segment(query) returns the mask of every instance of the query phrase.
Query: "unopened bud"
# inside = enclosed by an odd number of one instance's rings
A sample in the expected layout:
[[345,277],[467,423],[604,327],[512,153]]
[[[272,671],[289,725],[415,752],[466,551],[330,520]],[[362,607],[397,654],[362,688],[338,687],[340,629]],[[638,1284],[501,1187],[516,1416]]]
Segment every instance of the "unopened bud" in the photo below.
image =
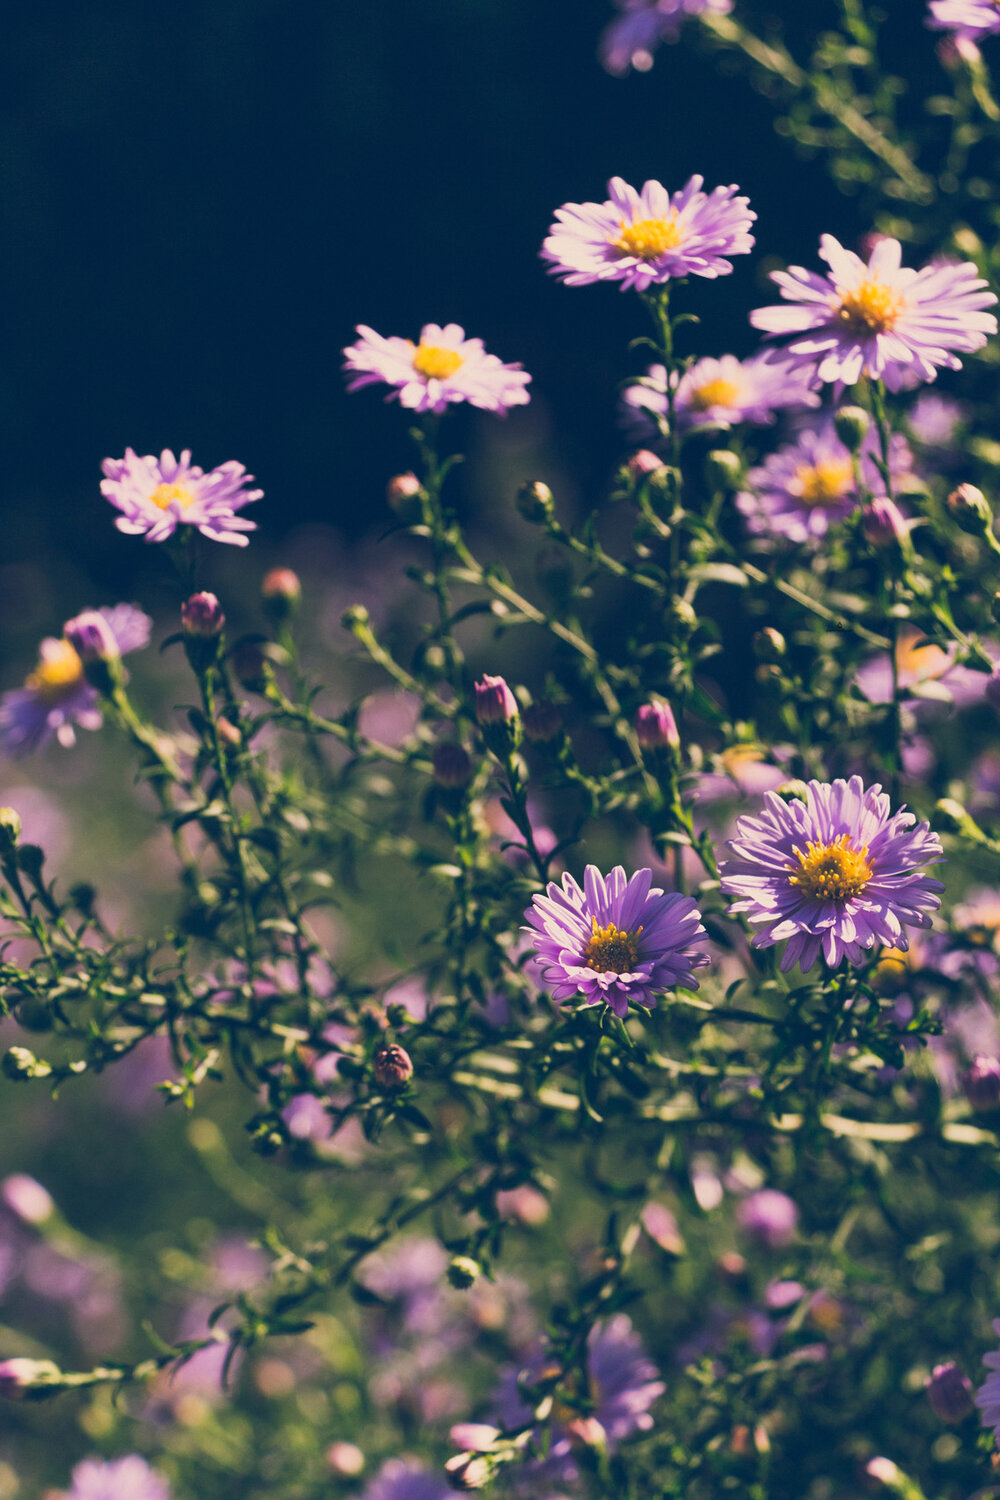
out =
[[406,1050],[397,1044],[389,1044],[379,1048],[374,1055],[373,1064],[374,1078],[380,1087],[387,1090],[396,1090],[405,1086],[413,1076],[413,1064]]
[[952,798],[942,798],[936,803],[934,811],[933,827],[941,831],[953,833],[962,832],[972,821],[966,809],[956,800]]
[[186,635],[206,639],[212,639],[220,636],[225,624],[225,616],[217,596],[211,592],[203,591],[191,595],[181,606],[181,620],[183,629]]
[[85,610],[64,624],[63,631],[65,638],[74,649],[84,665],[118,660],[121,655],[117,640],[106,618],[98,610]]
[[326,1451],[326,1462],[333,1473],[339,1476],[352,1478],[361,1473],[365,1465],[365,1457],[363,1451],[353,1443],[343,1441],[333,1442]]
[[838,409],[834,416],[834,425],[837,436],[842,444],[853,454],[858,453],[868,434],[870,426],[870,418],[864,409],[856,405],[848,405]]
[[285,567],[277,567],[268,571],[261,583],[261,596],[264,609],[269,618],[278,623],[285,621],[294,614],[301,600],[302,590],[301,580],[292,569]]
[[675,718],[670,705],[662,700],[655,700],[638,707],[635,718],[635,727],[636,737],[643,748],[654,750],[670,749],[677,750],[680,745],[680,738]]
[[690,601],[679,596],[672,600],[670,607],[670,616],[674,624],[683,631],[693,631],[698,622],[696,610]]
[[551,518],[554,512],[554,500],[552,492],[548,485],[539,480],[522,483],[517,492],[516,508],[523,519],[532,524],[541,525]]
[[665,467],[663,459],[649,449],[641,449],[634,453],[629,459],[626,466],[633,478],[639,479],[644,478],[656,473]]
[[992,510],[983,492],[974,485],[964,483],[956,488],[948,497],[947,504],[949,513],[958,526],[968,534],[981,536],[992,530],[993,520]]
[[523,712],[522,721],[525,736],[530,740],[537,743],[550,743],[559,736],[563,728],[563,716],[559,707],[548,699],[540,699],[528,706]]
[[783,658],[787,651],[787,643],[784,636],[776,628],[769,626],[763,628],[755,634],[753,642],[756,654],[764,661],[773,661]]
[[233,748],[239,747],[242,743],[242,736],[240,730],[231,721],[224,717],[220,717],[217,721],[218,734],[221,741]]
[[61,1371],[53,1362],[26,1358],[10,1358],[0,1362],[0,1398],[8,1400],[30,1399],[32,1395],[41,1393],[45,1386],[50,1386],[61,1378]]
[[780,784],[776,789],[776,794],[786,802],[797,801],[807,802],[808,798],[808,789],[804,781],[797,779],[790,779]]
[[861,526],[866,540],[873,546],[880,549],[903,545],[908,541],[909,529],[903,516],[892,499],[887,497],[876,497],[862,512]]
[[971,1382],[955,1362],[951,1361],[935,1366],[925,1386],[928,1401],[935,1415],[941,1420],[949,1424],[957,1424],[965,1420],[974,1410]]
[[435,746],[432,757],[434,779],[439,786],[448,790],[460,790],[468,786],[472,779],[473,769],[469,754],[459,743],[448,741]]
[[447,1460],[444,1466],[448,1482],[454,1488],[461,1491],[469,1491],[482,1488],[490,1482],[494,1466],[489,1460],[479,1455],[467,1452],[458,1454]]
[[474,698],[475,716],[481,727],[512,723],[518,716],[518,704],[503,676],[492,676],[485,674],[474,686]]
[[484,1423],[464,1422],[453,1425],[449,1431],[449,1440],[458,1447],[476,1452],[484,1452],[489,1450],[500,1436],[500,1428]]
[[344,628],[352,631],[367,625],[370,620],[370,614],[366,606],[358,602],[348,607],[341,616],[341,622]]
[[454,1288],[464,1290],[475,1284],[481,1273],[481,1267],[472,1257],[458,1255],[453,1257],[447,1268],[447,1279]]
[[421,506],[420,502],[422,487],[417,475],[411,471],[394,476],[387,485],[386,498],[390,509],[406,524],[413,524],[421,519]]
[[11,1213],[24,1223],[39,1227],[50,1219],[55,1209],[54,1201],[45,1187],[34,1178],[24,1173],[14,1173],[5,1178],[0,1185],[0,1199]]
[[980,1113],[993,1113],[1000,1107],[1000,1062],[996,1058],[980,1054],[975,1056],[971,1064],[962,1077],[963,1090],[973,1110]]
[[0,807],[0,848],[12,849],[20,837],[22,829],[22,824],[20,816],[14,808],[8,806]]
[[725,449],[716,449],[709,452],[705,459],[705,474],[707,482],[712,489],[718,491],[729,491],[735,489],[741,480],[742,464],[737,454]]

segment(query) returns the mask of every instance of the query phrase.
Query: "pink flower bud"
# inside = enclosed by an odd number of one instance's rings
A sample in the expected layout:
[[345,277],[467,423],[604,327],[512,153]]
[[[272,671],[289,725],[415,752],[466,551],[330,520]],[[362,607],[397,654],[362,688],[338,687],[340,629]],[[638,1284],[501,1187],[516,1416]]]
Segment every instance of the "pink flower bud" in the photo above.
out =
[[1000,1108],[1000,1059],[980,1054],[975,1057],[962,1079],[963,1090],[972,1108],[977,1112],[990,1113]]
[[877,497],[865,508],[862,515],[862,527],[865,537],[871,545],[877,548],[884,548],[905,543],[909,533],[909,527],[895,503],[889,497]]
[[185,634],[205,639],[216,638],[225,626],[225,617],[217,596],[207,591],[201,591],[190,596],[181,606],[181,622]]
[[389,1044],[377,1049],[373,1061],[373,1072],[375,1080],[381,1088],[388,1090],[400,1089],[406,1085],[412,1077],[414,1071],[412,1062],[406,1050],[397,1044]]
[[518,706],[513,694],[503,677],[485,674],[474,686],[474,703],[477,722],[482,726],[512,723],[518,716]]
[[941,1420],[950,1424],[960,1423],[974,1411],[971,1382],[956,1363],[952,1361],[936,1365],[926,1383],[925,1388],[929,1403],[936,1416]]
[[679,749],[680,737],[672,710],[668,704],[661,700],[655,700],[641,706],[637,711],[635,719],[636,736],[641,746],[647,749]]

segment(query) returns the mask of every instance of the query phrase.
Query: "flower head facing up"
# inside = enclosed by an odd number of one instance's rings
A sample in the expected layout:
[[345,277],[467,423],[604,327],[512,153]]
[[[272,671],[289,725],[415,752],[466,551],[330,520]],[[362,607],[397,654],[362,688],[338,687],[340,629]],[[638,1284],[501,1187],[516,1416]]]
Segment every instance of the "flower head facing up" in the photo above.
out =
[[757,928],[752,945],[761,949],[788,940],[780,968],[811,968],[820,953],[832,968],[844,959],[857,964],[875,944],[907,950],[906,926],[929,927],[943,886],[919,868],[943,859],[940,841],[926,822],[915,826],[914,815],[903,809],[891,814],[889,799],[878,785],[866,789],[857,775],[848,781],[809,782],[805,801],[787,802],[768,792],[761,816],[739,818],[730,848],[732,855],[720,868],[722,890],[735,898],[729,910],[745,914]]
[[[772,355],[756,355],[742,361],[729,354],[717,358],[698,359],[684,374],[674,378],[674,413],[679,432],[708,428],[727,429],[739,424],[771,425],[778,410],[814,407],[820,403],[811,372]],[[636,441],[651,442],[664,435],[670,422],[665,367],[659,363],[649,367],[642,382],[627,386],[622,395],[625,422]]]
[[[9,691],[0,698],[0,744],[8,754],[19,755],[39,748],[54,737],[66,748],[75,744],[75,726],[97,730],[102,721],[97,690],[87,682],[81,655],[65,636],[44,638],[39,649],[39,661],[21,688]],[[73,632],[86,653],[89,645],[99,646],[104,658],[117,657],[148,645],[153,621],[133,605],[122,604],[83,612],[64,628]]]
[[625,1017],[629,1002],[651,1009],[656,993],[676,987],[698,988],[692,971],[708,962],[707,956],[691,948],[706,936],[694,899],[651,887],[652,872],[645,868],[627,878],[619,865],[605,879],[594,864],[586,868],[583,888],[568,872],[562,876],[562,887],[550,882],[545,895],[536,895],[525,914],[546,987],[558,1002],[578,997],[584,1005],[608,1004],[617,1016]]
[[927,25],[933,29],[951,31],[958,40],[977,42],[988,36],[1000,33],[1000,8],[995,0],[930,0]]
[[63,1500],[171,1500],[171,1491],[167,1480],[156,1472],[138,1455],[129,1455],[118,1460],[107,1462],[91,1459],[79,1463],[73,1468],[71,1489],[63,1493]]
[[357,325],[358,341],[344,350],[349,393],[379,382],[392,388],[387,399],[397,399],[403,407],[418,412],[443,413],[450,404],[464,402],[503,416],[510,407],[526,404],[530,399],[526,388],[532,378],[517,364],[503,364],[497,356],[487,353],[481,339],[468,339],[459,324],[426,324],[417,343],[399,336],[383,337],[366,325]]
[[957,354],[977,351],[997,329],[997,318],[983,310],[998,301],[972,263],[934,262],[919,271],[901,266],[901,245],[890,237],[878,241],[867,263],[827,234],[820,241],[820,254],[831,269],[827,277],[796,266],[771,275],[787,305],[758,309],[751,314],[751,324],[772,336],[794,335],[785,352],[795,363],[814,369],[819,380],[853,385],[863,374],[895,390],[936,377],[938,368],[961,369]]
[[606,28],[601,38],[599,56],[606,70],[616,76],[623,76],[632,68],[643,73],[652,67],[654,53],[662,42],[676,42],[683,21],[706,13],[727,14],[732,10],[732,0],[615,0],[620,13]]
[[702,193],[703,177],[693,176],[684,188],[671,195],[658,181],[647,181],[640,191],[615,177],[608,184],[609,199],[603,203],[566,204],[559,209],[541,252],[554,274],[572,286],[611,280],[620,282],[623,290],[641,290],[691,275],[713,278],[733,271],[727,256],[749,252],[754,242],[748,230],[756,216],[734,186],[718,187],[709,194]]
[[254,479],[239,462],[229,461],[206,473],[191,462],[191,451],[183,450],[178,459],[170,449],[163,450],[158,459],[152,455],[139,456],[129,447],[121,460],[104,459],[101,492],[121,514],[115,522],[119,530],[157,543],[169,539],[180,525],[192,526],[209,539],[240,546],[249,544],[245,532],[256,529],[256,524],[237,513],[246,505],[261,498],[264,491],[245,488]]

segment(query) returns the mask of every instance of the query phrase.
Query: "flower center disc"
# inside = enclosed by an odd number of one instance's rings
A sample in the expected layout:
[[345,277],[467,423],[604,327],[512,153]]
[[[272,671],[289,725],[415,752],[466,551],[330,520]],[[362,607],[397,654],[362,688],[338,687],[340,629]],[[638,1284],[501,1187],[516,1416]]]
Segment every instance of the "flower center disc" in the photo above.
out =
[[822,900],[846,901],[858,895],[867,885],[874,873],[868,857],[868,845],[856,849],[845,833],[831,843],[808,842],[805,853],[795,848],[796,863],[788,867],[792,872],[789,877],[790,884],[797,887],[807,896]]
[[611,244],[626,255],[642,261],[652,261],[666,250],[676,248],[683,240],[683,233],[678,225],[676,215],[672,215],[668,218],[653,218],[636,221],[631,224],[621,223],[619,235]]
[[462,356],[455,350],[438,346],[420,344],[414,352],[413,361],[414,369],[427,379],[445,379],[454,374],[463,362]]
[[863,280],[854,290],[843,294],[836,315],[837,320],[852,332],[863,335],[882,333],[893,329],[903,306],[903,297],[876,279]]
[[716,406],[729,408],[735,404],[739,396],[739,386],[733,381],[722,377],[706,382],[691,393],[690,404],[694,409],[704,411]]
[[83,678],[82,663],[76,651],[68,641],[62,640],[48,650],[39,662],[37,668],[26,678],[25,687],[37,695],[45,704],[54,705],[72,695]]
[[172,504],[179,503],[182,508],[187,508],[194,502],[194,495],[189,486],[183,484],[163,482],[157,486],[149,498],[152,504],[165,512]]
[[584,951],[584,958],[587,965],[597,973],[628,973],[634,968],[638,955],[638,938],[643,930],[641,926],[633,933],[618,929],[612,922],[603,928],[598,928],[596,917],[592,918],[593,934]]
[[824,460],[815,465],[804,465],[797,470],[796,478],[802,503],[808,507],[824,507],[839,504],[852,480],[852,468],[850,460]]

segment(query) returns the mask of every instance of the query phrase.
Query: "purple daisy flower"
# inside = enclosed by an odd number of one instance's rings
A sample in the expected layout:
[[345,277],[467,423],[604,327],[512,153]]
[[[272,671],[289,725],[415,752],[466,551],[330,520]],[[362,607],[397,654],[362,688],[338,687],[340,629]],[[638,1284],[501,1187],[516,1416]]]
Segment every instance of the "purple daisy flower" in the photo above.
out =
[[[66,638],[46,638],[42,640],[37,667],[26,679],[23,688],[9,691],[0,698],[0,744],[8,754],[19,755],[38,749],[54,737],[66,748],[75,744],[75,725],[92,731],[102,724],[98,692],[87,682],[81,657]],[[121,604],[83,613],[79,618],[98,616],[106,627],[120,655],[145,647],[149,640],[153,621],[134,605]]]
[[[827,417],[812,427],[804,428],[794,443],[782,447],[746,475],[750,488],[737,494],[736,504],[754,534],[776,534],[798,544],[825,536],[831,524],[846,518],[860,503],[855,483],[851,454],[837,436],[832,418]],[[862,475],[869,488],[879,490],[882,482],[874,461],[878,438],[872,430],[865,438],[860,452]],[[890,449],[890,468],[897,482],[909,474],[912,456],[904,437],[894,433]]]
[[631,68],[644,72],[652,67],[654,53],[663,41],[676,41],[684,20],[706,13],[727,14],[732,10],[732,0],[614,0],[621,14],[609,24],[602,36],[599,48],[600,61],[607,71],[617,76],[624,76]]
[[161,542],[173,535],[179,525],[190,525],[211,540],[242,546],[249,544],[244,533],[257,528],[255,523],[237,514],[245,505],[261,498],[264,491],[243,488],[254,478],[235,460],[218,466],[207,474],[191,462],[190,450],[182,450],[179,460],[170,449],[163,450],[158,459],[152,455],[139,456],[129,447],[123,459],[104,459],[101,493],[121,513],[115,523],[118,529],[129,535],[144,536],[148,542]]
[[[993,1428],[995,1436],[1000,1440],[1000,1351],[987,1353],[983,1358],[983,1362],[991,1372],[979,1389],[975,1399],[975,1405],[980,1409],[982,1426]],[[992,1322],[994,1333],[1000,1336],[1000,1318]]]
[[63,1493],[63,1500],[170,1500],[171,1490],[167,1480],[155,1471],[138,1455],[129,1455],[118,1460],[107,1462],[89,1459],[77,1464],[72,1471],[72,1489]]
[[990,35],[1000,33],[1000,11],[995,0],[930,0],[929,13],[926,24],[933,29],[949,30],[964,40],[976,42]]
[[[770,425],[778,409],[802,409],[820,405],[811,371],[760,353],[743,361],[729,355],[698,360],[682,375],[674,375],[674,412],[680,431],[711,427],[726,429],[740,423]],[[661,363],[650,366],[643,380],[625,388],[622,396],[627,424],[636,442],[651,442],[667,433],[669,412],[665,368]]]
[[573,287],[611,280],[620,281],[622,289],[644,291],[651,286],[691,275],[713,278],[733,271],[727,255],[748,253],[755,242],[748,229],[756,218],[746,197],[738,197],[736,186],[718,187],[709,194],[702,193],[703,177],[694,175],[682,190],[672,195],[657,181],[647,181],[640,192],[617,177],[608,182],[609,199],[604,203],[566,204],[559,209],[540,253],[550,264],[552,273]]
[[629,1001],[651,1010],[656,993],[676,987],[698,988],[692,970],[709,962],[707,955],[690,949],[707,936],[693,898],[651,887],[652,871],[645,867],[627,879],[623,867],[615,867],[605,879],[595,865],[586,866],[583,889],[569,873],[563,874],[561,887],[550,881],[545,895],[535,895],[525,914],[544,983],[557,1002],[579,997],[584,1005],[607,1003],[618,1017],[625,1017]]
[[379,382],[393,387],[387,400],[397,399],[404,408],[420,412],[443,413],[451,403],[465,402],[503,416],[510,407],[526,404],[530,399],[526,388],[532,377],[518,364],[503,364],[497,356],[487,353],[481,339],[467,339],[462,328],[456,324],[441,326],[431,323],[423,326],[418,343],[401,337],[383,337],[365,325],[357,325],[358,341],[344,350],[346,371],[351,374],[347,387],[349,393]]
[[820,254],[833,273],[826,277],[797,266],[770,275],[789,305],[755,309],[749,321],[772,336],[797,335],[785,351],[795,362],[815,368],[819,380],[853,385],[863,375],[883,380],[892,391],[907,387],[916,381],[934,381],[938,368],[961,369],[957,354],[979,350],[997,330],[996,317],[983,311],[998,301],[974,264],[936,261],[919,271],[901,267],[901,243],[885,237],[874,246],[868,264],[829,235],[821,236]]
[[809,782],[806,801],[785,802],[773,792],[765,795],[762,815],[737,819],[736,836],[728,845],[733,856],[720,867],[722,891],[737,898],[730,906],[731,913],[747,913],[749,922],[760,925],[751,942],[762,949],[788,939],[781,965],[783,972],[798,963],[804,972],[813,966],[820,952],[832,968],[845,957],[854,964],[862,961],[865,951],[877,944],[907,950],[906,926],[929,927],[944,885],[921,872],[921,866],[943,860],[942,843],[925,822],[914,827],[915,816],[903,808],[892,815],[889,799],[878,784],[866,790],[858,775],[847,781]]

